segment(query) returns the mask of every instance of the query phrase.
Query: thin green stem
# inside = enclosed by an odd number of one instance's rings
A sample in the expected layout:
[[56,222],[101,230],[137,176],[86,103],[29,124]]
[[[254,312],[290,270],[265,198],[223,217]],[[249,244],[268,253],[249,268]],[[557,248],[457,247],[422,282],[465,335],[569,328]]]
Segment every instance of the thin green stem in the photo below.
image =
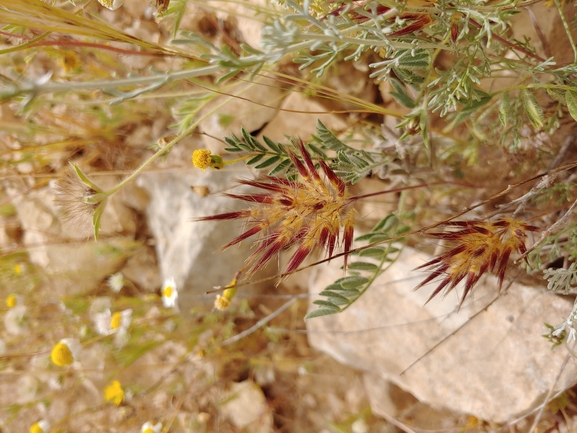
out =
[[153,162],[160,156],[170,151],[175,144],[194,130],[203,119],[216,111],[229,102],[235,96],[231,96],[226,98],[203,116],[193,123],[191,125],[169,142],[161,149],[154,154],[139,167],[134,172],[110,190],[106,192],[107,197],[113,194],[135,179]]
[[131,174],[126,178],[110,190],[106,192],[106,195],[109,196],[115,193],[129,183],[135,179],[153,162],[160,156],[170,151],[171,148],[179,141],[191,132],[197,126],[198,122],[194,122],[191,126],[181,133],[177,135],[174,139],[167,143],[166,146],[155,153]]
[[568,38],[574,53],[574,64],[577,64],[577,47],[573,39],[571,30],[565,16],[563,12],[562,6],[559,1],[560,0],[554,0],[555,4],[557,8],[562,22]]

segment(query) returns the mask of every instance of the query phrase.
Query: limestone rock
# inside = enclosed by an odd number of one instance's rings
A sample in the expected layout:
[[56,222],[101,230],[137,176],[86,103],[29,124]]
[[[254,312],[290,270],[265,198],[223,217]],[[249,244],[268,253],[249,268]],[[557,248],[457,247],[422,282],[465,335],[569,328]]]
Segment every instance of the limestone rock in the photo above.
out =
[[[150,231],[155,239],[157,255],[162,279],[174,277],[180,293],[178,303],[183,309],[199,303],[212,303],[215,295],[204,295],[207,290],[228,284],[250,254],[251,238],[238,245],[217,254],[218,249],[242,233],[242,222],[236,223],[234,221],[194,222],[194,218],[232,211],[243,208],[244,204],[221,195],[222,191],[239,192],[237,188],[231,189],[234,185],[234,178],[245,177],[253,177],[248,169],[241,165],[228,167],[219,171],[209,169],[205,171],[195,168],[189,162],[193,149],[200,147],[198,143],[183,141],[174,148],[166,161],[167,166],[180,166],[181,168],[164,169],[145,173],[139,177],[138,184],[147,191],[150,199],[146,212]],[[209,195],[203,196],[194,192],[190,186],[202,186],[208,189]]]
[[[488,277],[478,284],[459,312],[454,311],[458,301],[452,293],[444,299],[437,297],[424,306],[432,288],[411,291],[425,275],[413,270],[431,257],[407,247],[396,263],[376,280],[373,286],[356,303],[343,313],[308,320],[309,341],[312,346],[329,354],[340,362],[371,373],[395,384],[430,406],[474,415],[478,418],[501,423],[538,405],[554,382],[566,354],[562,348],[552,351],[550,343],[541,336],[545,331],[544,322],[555,324],[562,322],[571,310],[572,302],[541,289],[513,283],[503,295],[493,302],[498,293],[496,278]],[[319,267],[311,278],[310,293],[314,296],[342,275],[339,262]],[[558,381],[557,389],[564,389],[574,385],[577,372],[575,363],[570,362]]]
[[[54,204],[54,192],[50,187],[29,192],[25,197],[17,197],[13,200],[17,215],[24,233],[23,242],[29,253],[30,261],[44,270],[44,275],[52,287],[58,287],[58,294],[69,295],[88,291],[95,287],[105,278],[117,270],[120,265],[133,251],[134,243],[132,234],[135,228],[131,213],[122,203],[118,196],[111,197],[104,211],[101,224],[100,240],[96,242],[92,239],[85,240],[70,228],[62,225]],[[124,234],[115,236],[119,232]]]
[[269,411],[266,399],[262,391],[258,385],[251,380],[247,380],[239,383],[233,383],[229,392],[228,401],[222,405],[222,411],[229,419],[234,426],[240,429],[256,433],[267,433],[273,431],[273,420],[271,412]]

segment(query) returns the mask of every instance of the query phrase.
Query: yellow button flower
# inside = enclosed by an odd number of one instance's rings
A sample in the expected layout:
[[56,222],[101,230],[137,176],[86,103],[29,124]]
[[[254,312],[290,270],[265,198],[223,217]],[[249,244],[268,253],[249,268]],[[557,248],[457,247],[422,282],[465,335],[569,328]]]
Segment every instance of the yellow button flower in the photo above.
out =
[[51,352],[51,359],[54,364],[58,366],[67,366],[72,364],[75,360],[77,356],[79,349],[79,344],[77,340],[67,338],[59,341],[53,348]]
[[235,161],[227,161],[226,163],[220,155],[212,154],[210,150],[204,149],[198,149],[193,151],[192,158],[192,162],[194,166],[203,170],[209,167],[218,170],[222,169],[226,164]]
[[29,433],[48,433],[50,426],[48,422],[44,419],[42,419],[31,426],[29,430]]
[[211,160],[211,151],[206,149],[199,149],[193,151],[192,158],[192,162],[194,166],[203,170],[203,171],[210,166]]
[[123,388],[118,380],[113,380],[104,390],[104,397],[106,402],[111,402],[117,406],[121,404],[124,399],[125,394]]
[[14,308],[17,304],[17,298],[15,294],[11,294],[6,298],[5,302],[8,308]]

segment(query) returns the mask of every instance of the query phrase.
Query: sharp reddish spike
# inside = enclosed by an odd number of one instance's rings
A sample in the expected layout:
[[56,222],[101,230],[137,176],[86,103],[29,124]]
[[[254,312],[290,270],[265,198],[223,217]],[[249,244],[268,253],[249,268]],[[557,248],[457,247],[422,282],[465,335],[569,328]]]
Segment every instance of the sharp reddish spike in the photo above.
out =
[[259,242],[259,246],[251,256],[250,260],[263,251],[270,245],[279,237],[280,233],[279,232],[275,232],[270,235],[258,241]]
[[[519,243],[521,244],[517,245],[517,249],[520,254],[523,255],[527,252],[527,249],[524,243]],[[525,259],[526,261],[526,256]]]
[[270,182],[290,188],[292,190],[298,188],[303,188],[303,185],[297,182],[287,179],[280,178],[272,176],[265,176],[265,179],[268,179]]
[[302,140],[299,139],[297,143],[300,152],[302,156],[308,170],[308,171],[317,182],[321,182],[321,179],[308,152],[307,151]]
[[354,234],[354,227],[351,221],[347,221],[345,225],[343,236],[343,249],[345,254],[344,257],[344,269],[347,270],[348,254],[347,254],[350,250],[352,245]]
[[269,204],[273,203],[273,199],[271,195],[259,193],[260,194],[240,194],[224,193],[225,196],[235,199],[243,200],[244,201],[258,203]]
[[433,299],[436,295],[440,293],[451,280],[451,276],[447,276],[437,287],[429,297],[425,303],[425,305]]
[[337,243],[337,237],[334,233],[329,233],[327,240],[327,250],[328,256],[329,258],[333,256],[334,249]]
[[425,268],[430,266],[435,265],[443,260],[442,255],[441,257],[437,257],[431,260],[416,268],[414,269],[416,270]]
[[467,276],[467,278],[464,290],[460,302],[458,306],[459,311],[461,307],[464,302],[465,299],[474,285],[475,285],[481,276],[480,274],[476,274],[473,272],[469,272]]
[[340,196],[344,196],[346,185],[334,172],[323,160],[319,160],[320,165],[327,178],[337,191]]
[[[252,274],[261,268],[275,255],[283,248],[287,245],[287,240],[283,237],[277,237],[270,245],[266,251],[262,255],[258,260],[247,272],[248,274]],[[256,257],[256,252],[248,259],[251,261]]]
[[251,210],[242,210],[238,211],[208,216],[197,218],[193,220],[198,222],[202,221],[225,220],[230,220],[234,219],[247,218],[251,216]]
[[276,184],[272,182],[269,183],[260,181],[244,179],[236,181],[240,184],[262,189],[274,192],[280,193],[284,191],[283,185]]
[[500,259],[498,267],[499,290],[501,290],[504,279],[505,274],[511,252],[511,248],[506,248],[503,252]]
[[432,271],[431,274],[416,287],[412,290],[416,290],[422,287],[430,282],[434,280],[438,277],[446,273],[446,270],[450,267],[447,265],[443,265],[445,266],[441,266],[435,270]]
[[297,269],[312,251],[312,247],[302,244],[297,250],[292,257],[286,269],[285,268],[285,273],[289,273]]
[[443,225],[450,226],[458,226],[463,227],[470,226],[478,222],[474,221],[449,221],[444,223],[443,224]]
[[234,245],[239,243],[257,233],[259,232],[264,228],[260,225],[257,225],[246,231],[232,241],[220,248],[218,251],[223,251]]
[[310,175],[308,171],[305,166],[298,158],[290,149],[287,149],[288,154],[291,160],[297,169],[300,175],[305,179],[309,179]]
[[490,262],[490,267],[491,271],[494,271],[499,257],[499,253],[500,253],[499,249],[494,249],[494,250],[491,255]]

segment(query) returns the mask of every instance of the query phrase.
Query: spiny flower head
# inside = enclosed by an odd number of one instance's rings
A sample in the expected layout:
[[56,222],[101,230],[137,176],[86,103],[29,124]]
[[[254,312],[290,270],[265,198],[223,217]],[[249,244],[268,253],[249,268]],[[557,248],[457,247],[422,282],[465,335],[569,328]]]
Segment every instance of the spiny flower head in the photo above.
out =
[[42,419],[31,426],[29,430],[30,433],[48,433],[50,428],[50,425],[47,420],[43,419]]
[[106,402],[111,402],[117,406],[121,404],[124,399],[125,395],[123,388],[118,380],[113,380],[104,390],[104,397]]
[[431,233],[430,236],[456,243],[451,249],[421,266],[417,269],[426,268],[432,273],[415,288],[417,289],[434,280],[440,279],[440,282],[427,301],[428,302],[443,290],[445,295],[457,286],[465,278],[465,287],[459,306],[461,306],[469,292],[487,270],[496,273],[499,281],[499,289],[501,289],[510,256],[513,252],[523,255],[526,251],[525,242],[527,238],[527,232],[537,231],[538,228],[517,220],[509,218],[501,218],[495,221],[454,221],[444,224],[456,230],[442,233]]
[[303,142],[299,140],[297,145],[302,161],[289,149],[288,154],[300,177],[294,181],[268,175],[262,180],[239,180],[238,183],[260,189],[262,192],[246,194],[224,194],[230,197],[252,204],[248,209],[199,218],[198,221],[226,220],[244,219],[249,227],[245,232],[221,248],[222,251],[256,234],[261,234],[254,252],[247,260],[246,272],[248,276],[262,267],[284,248],[297,245],[296,251],[290,260],[285,272],[289,273],[293,271],[317,248],[324,248],[330,258],[342,235],[343,249],[345,253],[350,250],[353,238],[355,212],[352,206],[353,200],[350,196],[344,183],[323,160],[318,161],[322,174],[318,171],[305,148]]
[[51,352],[51,359],[54,364],[58,366],[67,366],[72,364],[78,357],[80,346],[79,342],[75,339],[65,338],[56,343]]
[[57,180],[54,187],[55,193],[55,197],[54,202],[60,213],[62,220],[73,228],[77,234],[87,237],[94,232],[96,238],[98,232],[100,219],[103,210],[107,200],[107,196],[100,187],[95,184],[74,164],[70,164],[71,168],[66,171],[61,178]]

